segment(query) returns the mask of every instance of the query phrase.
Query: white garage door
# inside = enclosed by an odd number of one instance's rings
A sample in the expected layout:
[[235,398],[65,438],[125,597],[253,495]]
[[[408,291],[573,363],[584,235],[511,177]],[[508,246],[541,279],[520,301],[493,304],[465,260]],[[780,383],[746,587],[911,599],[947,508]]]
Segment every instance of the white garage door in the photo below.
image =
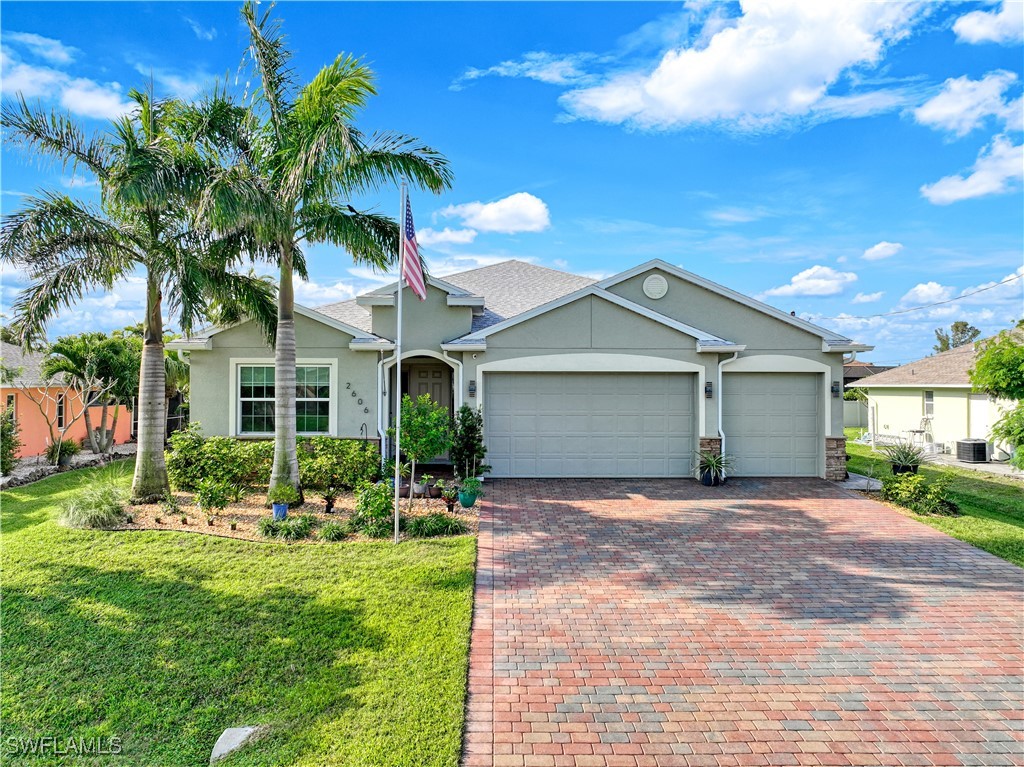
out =
[[820,376],[815,374],[757,373],[734,373],[723,376],[723,427],[726,437],[726,453],[734,457],[733,476],[818,476],[819,453],[823,446],[823,438],[820,433],[819,402]]
[[694,378],[693,374],[621,373],[494,373],[485,375],[485,434],[493,477],[660,477],[689,475],[694,441]]

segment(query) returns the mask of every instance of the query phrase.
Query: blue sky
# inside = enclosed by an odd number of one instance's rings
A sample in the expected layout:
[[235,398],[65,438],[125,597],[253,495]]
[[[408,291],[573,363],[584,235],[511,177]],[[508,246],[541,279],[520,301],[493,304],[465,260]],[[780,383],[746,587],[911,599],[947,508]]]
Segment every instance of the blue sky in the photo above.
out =
[[[412,197],[422,249],[436,275],[515,257],[583,274],[609,275],[656,256],[876,346],[873,362],[904,362],[930,352],[934,328],[965,318],[989,334],[1024,316],[1024,278],[926,311],[872,317],[956,297],[1024,273],[1022,102],[1024,6],[1019,3],[831,3],[776,1],[733,3],[285,3],[278,6],[300,79],[307,80],[341,51],[363,56],[376,72],[379,94],[358,121],[365,130],[392,129],[418,136],[448,155],[457,179],[447,195]],[[159,93],[189,97],[224,75],[243,89],[248,74],[238,70],[246,40],[235,3],[4,3],[1,36],[4,98],[17,92],[70,112],[95,131],[125,107],[126,89],[154,80]],[[23,195],[44,187],[95,200],[95,183],[3,148],[1,210],[15,211]],[[142,319],[142,288],[136,279],[107,294],[89,296],[51,325],[51,335],[91,328],[109,329]],[[382,279],[357,269],[337,248],[311,248],[311,283],[298,288],[299,301],[309,306],[350,297]],[[397,193],[359,202],[396,215]],[[23,276],[3,275],[2,302],[8,307]]]

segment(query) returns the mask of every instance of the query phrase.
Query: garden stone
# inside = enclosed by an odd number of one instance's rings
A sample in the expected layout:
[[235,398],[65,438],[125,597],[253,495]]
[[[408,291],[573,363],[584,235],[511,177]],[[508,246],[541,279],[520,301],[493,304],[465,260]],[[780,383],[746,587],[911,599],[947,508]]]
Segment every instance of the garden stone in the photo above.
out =
[[211,754],[210,760],[211,764],[244,746],[261,734],[264,728],[260,726],[242,726],[244,727],[229,728],[224,731],[218,739]]

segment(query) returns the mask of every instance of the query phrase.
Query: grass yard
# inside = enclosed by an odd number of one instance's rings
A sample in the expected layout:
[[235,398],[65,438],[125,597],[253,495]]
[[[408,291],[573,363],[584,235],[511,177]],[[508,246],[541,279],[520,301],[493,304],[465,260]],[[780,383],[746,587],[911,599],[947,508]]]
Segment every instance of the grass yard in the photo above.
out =
[[[158,531],[98,532],[65,529],[55,524],[59,500],[73,496],[79,483],[95,475],[94,469],[60,475],[0,494],[3,588],[2,733],[3,764],[202,765],[223,728],[251,724],[270,725],[267,737],[221,763],[227,767],[266,765],[451,765],[459,760],[474,571],[475,541],[470,537],[401,543],[347,543],[291,545]],[[122,755],[78,759],[9,755],[7,738],[49,736],[64,738],[121,737]]]
[[[1019,480],[962,468],[934,465],[923,465],[919,472],[931,480],[940,472],[950,472],[954,477],[950,497],[960,506],[961,516],[953,517],[913,514],[914,518],[957,538],[1024,567],[1024,484]],[[851,457],[848,466],[849,471],[871,475],[874,456],[874,476],[879,477],[891,473],[883,455],[872,453],[870,445],[859,445],[852,442],[861,432],[857,429],[847,429],[847,452]]]

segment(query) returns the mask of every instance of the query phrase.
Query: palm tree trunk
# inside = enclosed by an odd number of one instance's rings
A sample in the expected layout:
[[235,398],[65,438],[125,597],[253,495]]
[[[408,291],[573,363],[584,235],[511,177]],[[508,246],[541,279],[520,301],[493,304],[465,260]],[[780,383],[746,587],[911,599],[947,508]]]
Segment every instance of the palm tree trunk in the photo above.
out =
[[156,276],[150,270],[147,274],[147,308],[144,328],[138,404],[138,450],[131,496],[134,503],[152,502],[166,497],[169,493],[169,485],[164,455],[166,419],[163,405],[165,393],[165,374],[160,286]]
[[294,313],[294,296],[291,243],[282,248],[281,269],[278,297],[278,318],[276,334],[275,365],[275,437],[274,460],[270,483],[270,490],[285,484],[295,488],[302,497],[297,457],[296,392],[296,343]]

